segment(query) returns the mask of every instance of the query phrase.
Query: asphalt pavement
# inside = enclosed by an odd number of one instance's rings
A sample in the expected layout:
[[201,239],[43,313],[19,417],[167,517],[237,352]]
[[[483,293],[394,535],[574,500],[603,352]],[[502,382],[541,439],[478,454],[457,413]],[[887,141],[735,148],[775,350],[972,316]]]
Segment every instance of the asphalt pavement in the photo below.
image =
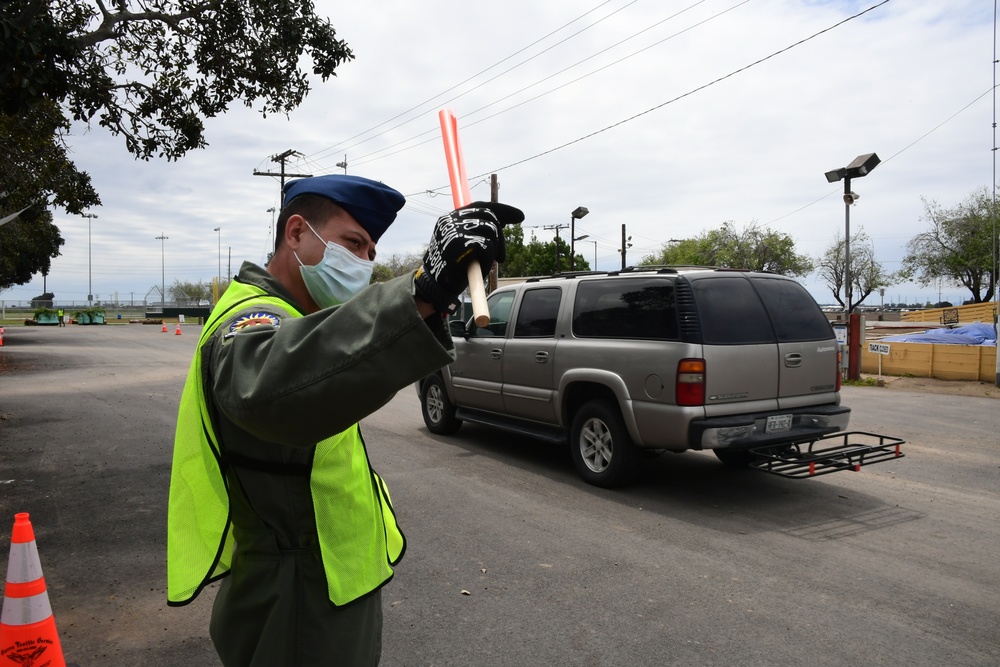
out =
[[[591,487],[578,480],[564,449],[468,424],[454,437],[433,436],[424,429],[415,392],[409,387],[362,425],[373,463],[388,483],[407,539],[407,553],[384,592],[385,628],[382,666],[498,665],[832,665],[980,666],[1000,664],[1000,414],[993,399],[847,386],[843,401],[854,408],[852,428],[905,438],[903,459],[811,480],[792,480],[724,467],[709,453],[666,454],[646,460],[637,483],[615,492]],[[165,522],[173,428],[180,391],[201,327],[185,324],[180,335],[149,325],[8,328],[0,354],[0,573],[4,572],[14,513],[30,512],[50,598],[67,660],[81,665],[219,665],[207,633],[214,588],[182,609],[166,606]]]

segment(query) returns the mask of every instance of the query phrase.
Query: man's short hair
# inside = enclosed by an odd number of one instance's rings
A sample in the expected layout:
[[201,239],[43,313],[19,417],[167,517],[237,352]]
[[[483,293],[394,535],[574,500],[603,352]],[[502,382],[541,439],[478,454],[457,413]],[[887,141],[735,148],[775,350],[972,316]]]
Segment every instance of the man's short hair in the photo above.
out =
[[297,214],[304,218],[315,227],[320,227],[326,225],[327,221],[339,215],[344,213],[344,209],[325,197],[309,194],[304,194],[294,198],[281,212],[276,223],[274,251],[277,251],[283,243],[284,232],[288,218]]

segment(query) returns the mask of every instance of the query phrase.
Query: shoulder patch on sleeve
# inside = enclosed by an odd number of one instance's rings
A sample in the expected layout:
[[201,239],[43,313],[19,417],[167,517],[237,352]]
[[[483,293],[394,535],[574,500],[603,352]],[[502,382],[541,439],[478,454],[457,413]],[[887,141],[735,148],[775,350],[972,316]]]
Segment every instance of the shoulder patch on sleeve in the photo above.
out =
[[264,311],[252,311],[241,315],[234,320],[230,325],[229,329],[230,333],[235,333],[247,327],[263,325],[279,328],[281,323],[281,317],[277,314]]

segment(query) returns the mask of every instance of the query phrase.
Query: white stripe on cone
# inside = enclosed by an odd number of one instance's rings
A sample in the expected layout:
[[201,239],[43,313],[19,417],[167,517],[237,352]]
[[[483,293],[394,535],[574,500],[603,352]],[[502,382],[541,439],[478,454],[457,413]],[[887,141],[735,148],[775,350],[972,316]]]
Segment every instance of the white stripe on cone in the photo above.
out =
[[27,543],[12,543],[11,546],[6,579],[7,583],[27,583],[43,578],[36,542],[33,540]]
[[43,592],[36,595],[23,598],[5,597],[0,615],[0,624],[11,626],[27,625],[44,621],[53,615],[47,593]]

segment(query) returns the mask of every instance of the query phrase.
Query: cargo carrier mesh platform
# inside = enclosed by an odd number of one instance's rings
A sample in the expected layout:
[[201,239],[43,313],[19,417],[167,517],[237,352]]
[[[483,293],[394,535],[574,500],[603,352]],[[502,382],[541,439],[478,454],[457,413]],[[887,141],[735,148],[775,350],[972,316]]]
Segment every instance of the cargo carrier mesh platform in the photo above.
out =
[[757,455],[749,465],[765,472],[789,478],[802,479],[842,471],[860,471],[864,466],[905,457],[900,448],[905,441],[896,437],[857,431],[832,434],[802,442],[755,448],[749,451]]

